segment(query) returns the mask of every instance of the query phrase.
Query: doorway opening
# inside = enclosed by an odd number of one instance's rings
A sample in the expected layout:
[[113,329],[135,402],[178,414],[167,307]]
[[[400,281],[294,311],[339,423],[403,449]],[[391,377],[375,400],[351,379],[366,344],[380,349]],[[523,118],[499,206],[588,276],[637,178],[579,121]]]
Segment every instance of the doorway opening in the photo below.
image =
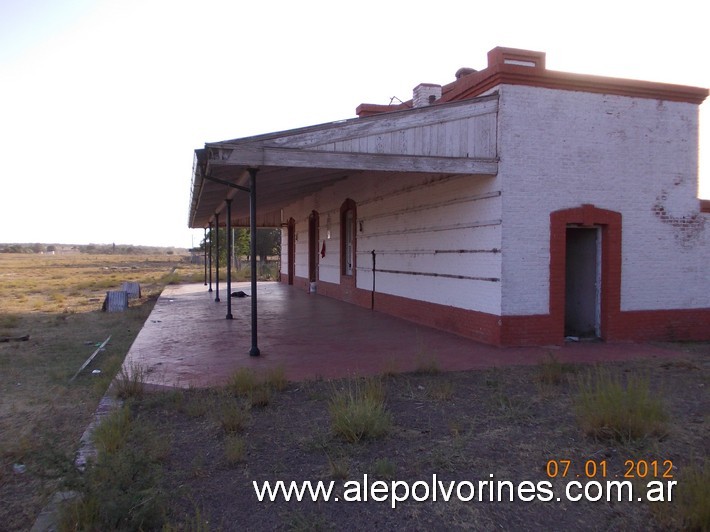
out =
[[601,237],[602,233],[600,227],[582,227],[574,225],[568,225],[566,229],[565,284],[565,336],[571,336],[588,339],[600,338],[601,334],[600,328],[601,316]]
[[289,286],[294,284],[295,268],[295,219],[289,218],[287,226],[287,260],[288,282]]
[[309,282],[313,283],[317,282],[318,272],[318,261],[319,223],[319,214],[314,209],[309,216],[308,237],[308,256],[309,278]]

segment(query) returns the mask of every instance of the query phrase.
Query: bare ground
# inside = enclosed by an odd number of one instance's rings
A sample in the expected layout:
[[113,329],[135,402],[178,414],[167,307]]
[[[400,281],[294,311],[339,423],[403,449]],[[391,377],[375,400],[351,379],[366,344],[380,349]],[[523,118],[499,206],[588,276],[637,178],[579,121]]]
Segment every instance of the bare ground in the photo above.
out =
[[[672,461],[672,478],[682,483],[684,472],[707,459],[710,442],[708,387],[710,383],[710,344],[683,346],[688,356],[672,361],[655,359],[609,364],[620,375],[647,374],[653,391],[662,396],[670,419],[666,435],[625,444],[596,441],[581,432],[572,403],[577,392],[577,376],[587,367],[568,366],[559,385],[540,383],[541,366],[513,367],[456,373],[412,374],[385,377],[388,410],[392,413],[393,427],[383,439],[352,444],[343,442],[331,432],[328,400],[339,383],[319,381],[292,384],[263,408],[252,410],[248,426],[243,435],[247,450],[244,462],[229,466],[225,454],[225,435],[214,415],[217,398],[215,391],[193,390],[140,402],[136,415],[152,424],[170,448],[164,461],[161,484],[168,498],[168,522],[179,529],[248,530],[425,530],[462,529],[487,530],[665,530],[680,526],[673,503],[623,502],[573,502],[564,500],[564,485],[570,480],[586,481],[585,464],[599,465],[595,481],[624,480],[628,460],[659,461],[658,478],[666,471],[665,461]],[[477,502],[444,501],[402,502],[393,510],[390,502],[344,502],[346,481],[362,482],[366,473],[371,484],[375,479],[430,483],[434,473],[439,481],[471,481],[478,488],[478,480],[551,481],[554,491],[553,501]],[[258,502],[251,482],[334,480],[334,494],[340,502]],[[549,479],[545,468],[549,460],[571,460],[567,478]],[[632,480],[641,495],[641,487],[655,476]],[[606,461],[606,477],[601,474],[601,462]]]

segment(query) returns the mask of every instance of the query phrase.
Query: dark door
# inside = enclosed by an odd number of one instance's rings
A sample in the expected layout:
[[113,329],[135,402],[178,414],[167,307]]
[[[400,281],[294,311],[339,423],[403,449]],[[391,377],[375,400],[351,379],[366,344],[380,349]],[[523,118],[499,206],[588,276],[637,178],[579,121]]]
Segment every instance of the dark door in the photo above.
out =
[[565,312],[565,335],[589,338],[599,336],[599,315],[600,283],[599,266],[600,232],[598,228],[568,227],[566,231]]
[[287,251],[288,263],[287,267],[288,271],[288,285],[294,285],[295,265],[295,220],[291,217],[288,222],[287,229],[288,250]]
[[309,230],[308,255],[309,277],[309,282],[317,282],[318,251],[319,233],[319,214],[313,210],[309,217]]

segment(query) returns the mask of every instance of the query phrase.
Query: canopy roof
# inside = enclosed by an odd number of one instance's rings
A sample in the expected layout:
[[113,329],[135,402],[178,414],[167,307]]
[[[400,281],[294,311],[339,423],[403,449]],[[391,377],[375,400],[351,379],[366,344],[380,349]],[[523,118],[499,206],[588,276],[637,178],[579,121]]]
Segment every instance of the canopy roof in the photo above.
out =
[[496,175],[498,168],[495,138],[498,95],[492,95],[449,104],[394,112],[365,118],[357,118],[303,128],[207,144],[195,152],[189,226],[193,228],[205,227],[225,209],[224,199],[232,199],[232,221],[234,225],[249,225],[249,169],[258,169],[256,195],[258,208],[256,225],[273,227],[282,224],[280,209],[287,205],[347,177],[352,177],[364,172],[408,172],[438,174]]

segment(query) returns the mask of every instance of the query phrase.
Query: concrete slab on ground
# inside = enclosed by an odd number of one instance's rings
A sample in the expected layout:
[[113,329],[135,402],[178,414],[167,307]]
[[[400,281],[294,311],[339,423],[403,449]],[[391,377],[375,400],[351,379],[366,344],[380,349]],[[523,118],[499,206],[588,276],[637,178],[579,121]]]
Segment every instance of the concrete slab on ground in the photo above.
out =
[[[145,371],[147,384],[177,387],[204,387],[224,384],[232,373],[242,366],[261,371],[282,366],[290,380],[303,380],[321,377],[327,379],[359,375],[412,371],[433,360],[442,371],[479,369],[516,364],[537,364],[551,353],[562,362],[588,363],[648,357],[672,358],[683,354],[679,349],[645,344],[574,343],[563,346],[511,348],[494,347],[317,294],[310,294],[282,283],[264,282],[258,284],[258,345],[262,356],[251,358],[251,298],[232,298],[232,320],[227,320],[227,293],[221,284],[220,302],[215,302],[215,294],[202,284],[170,285],[164,290],[126,357],[125,366],[138,365]],[[249,283],[232,283],[232,291],[251,292]]]

